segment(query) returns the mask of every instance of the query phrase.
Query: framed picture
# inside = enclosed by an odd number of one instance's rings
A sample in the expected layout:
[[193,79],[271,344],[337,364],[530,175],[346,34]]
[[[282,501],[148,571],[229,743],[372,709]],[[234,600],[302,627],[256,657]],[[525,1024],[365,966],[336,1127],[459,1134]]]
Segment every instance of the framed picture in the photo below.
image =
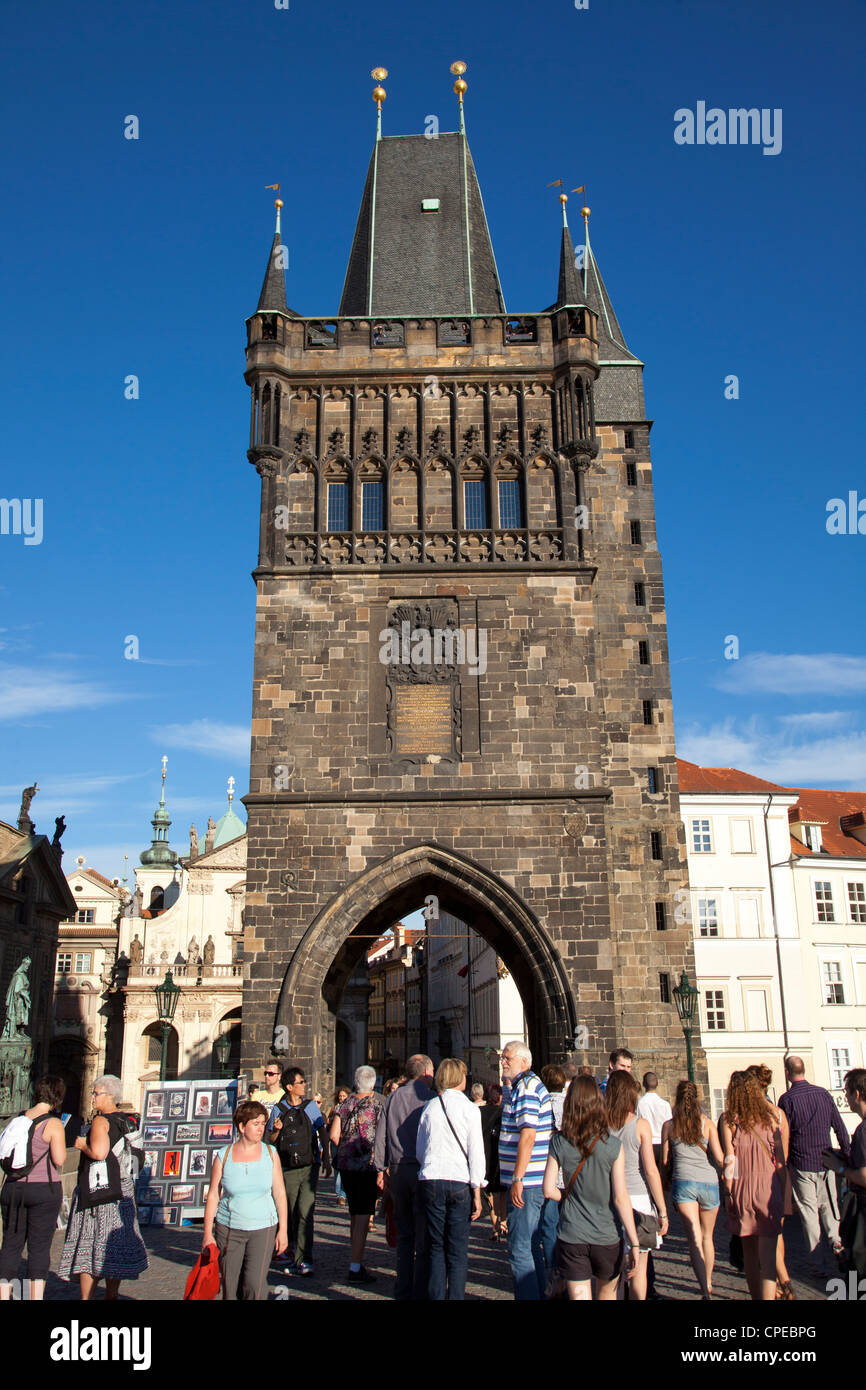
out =
[[156,1226],[179,1225],[180,1219],[180,1210],[178,1207],[164,1206],[156,1206],[151,1209],[151,1219],[150,1224]]
[[137,1200],[140,1206],[144,1206],[148,1207],[156,1205],[158,1206],[163,1204],[165,1199],[165,1195],[162,1187],[147,1183],[145,1184],[140,1184],[137,1190]]
[[210,1171],[210,1156],[213,1151],[205,1148],[194,1148],[189,1150],[187,1173],[187,1178],[208,1178]]
[[202,1136],[202,1125],[199,1123],[184,1123],[176,1125],[175,1134],[175,1143],[200,1143]]
[[141,1176],[145,1177],[158,1176],[160,1156],[159,1151],[154,1149],[148,1149],[144,1151],[144,1156],[141,1171]]
[[157,1120],[165,1118],[165,1092],[151,1092],[147,1097],[145,1111],[145,1120]]
[[191,1183],[189,1184],[179,1184],[173,1185],[170,1189],[170,1201],[174,1204],[190,1203],[194,1200],[196,1191],[196,1185]]
[[235,1107],[232,1102],[233,1098],[232,1094],[227,1090],[221,1090],[217,1092],[216,1107],[216,1116],[232,1116]]
[[209,1118],[213,1113],[213,1100],[211,1091],[198,1091],[195,1096],[194,1117]]
[[173,1119],[185,1119],[187,1114],[188,1098],[188,1093],[185,1091],[170,1091],[168,1094],[168,1118]]
[[145,1125],[143,1134],[143,1138],[145,1146],[168,1144],[169,1138],[170,1126],[166,1125]]
[[179,1177],[181,1173],[182,1151],[179,1149],[165,1150],[162,1176],[166,1178],[175,1177]]
[[146,1206],[141,1206],[137,1213],[137,1218],[139,1227],[151,1224],[151,1215],[153,1208]]
[[207,1127],[207,1142],[212,1144],[215,1143],[228,1143],[232,1141],[233,1127],[231,1122],[227,1123],[210,1123]]

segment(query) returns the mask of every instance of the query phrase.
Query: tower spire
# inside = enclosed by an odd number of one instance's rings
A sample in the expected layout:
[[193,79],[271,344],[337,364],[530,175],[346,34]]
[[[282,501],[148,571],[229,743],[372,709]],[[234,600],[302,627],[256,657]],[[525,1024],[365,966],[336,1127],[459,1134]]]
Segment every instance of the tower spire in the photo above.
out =
[[165,797],[165,787],[167,764],[167,757],[163,755],[162,762],[161,791],[159,803],[151,822],[154,833],[150,848],[141,852],[140,861],[142,865],[158,866],[163,865],[173,867],[177,861],[177,854],[172,850],[168,840],[168,834],[172,821],[166,808]]
[[377,130],[376,137],[377,143],[382,137],[382,126],[381,122],[382,112],[382,104],[386,98],[387,93],[381,84],[388,76],[388,71],[383,67],[376,67],[371,72],[371,76],[377,84],[371,95],[377,106]]
[[450,71],[457,79],[453,85],[453,90],[458,97],[459,115],[459,131],[465,137],[466,133],[463,97],[468,88],[463,76],[467,67],[465,62],[458,60],[451,64]]
[[[287,307],[285,281],[285,268],[288,262],[287,251],[281,240],[281,213],[284,202],[277,196],[274,204],[276,212],[275,229],[270,253],[257,307],[257,312],[277,312],[293,317],[297,316]],[[274,184],[266,187],[279,192],[280,184]]]
[[559,274],[557,297],[555,308],[585,304],[585,292],[576,265],[575,251],[568,222],[566,208],[568,196],[563,190],[559,196],[562,212],[562,224]]

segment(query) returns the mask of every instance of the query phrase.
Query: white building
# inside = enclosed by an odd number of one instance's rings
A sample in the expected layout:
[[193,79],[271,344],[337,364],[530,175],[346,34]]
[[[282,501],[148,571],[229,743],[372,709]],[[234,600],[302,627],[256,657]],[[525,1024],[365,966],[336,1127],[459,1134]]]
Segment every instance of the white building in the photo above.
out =
[[475,1080],[499,1081],[498,1055],[507,1040],[529,1038],[522,1003],[514,980],[494,950],[465,923],[450,914],[442,911],[428,922],[429,938],[426,947],[426,992],[427,1032],[430,1054],[436,1062],[449,1055],[463,1058]]
[[808,1079],[831,1090],[849,1129],[855,1127],[842,1092],[842,1076],[852,1067],[866,1065],[866,798],[863,794],[784,788],[735,769],[703,768],[678,759],[681,812],[685,823],[690,885],[689,901],[678,908],[692,915],[702,1042],[707,1058],[712,1116],[720,1114],[730,1072],[761,1061],[773,1070],[772,1098],[786,1089],[783,1060],[787,1052],[803,1057]]

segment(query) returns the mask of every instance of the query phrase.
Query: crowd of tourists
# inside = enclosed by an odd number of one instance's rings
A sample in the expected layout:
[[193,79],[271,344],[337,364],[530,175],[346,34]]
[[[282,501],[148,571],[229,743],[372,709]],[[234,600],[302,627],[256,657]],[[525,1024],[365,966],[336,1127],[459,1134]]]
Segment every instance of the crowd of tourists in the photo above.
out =
[[[292,1278],[314,1276],[314,1217],[319,1179],[337,1173],[337,1199],[349,1215],[348,1284],[373,1284],[377,1276],[363,1263],[367,1238],[378,1208],[396,1252],[397,1300],[463,1300],[468,1276],[470,1230],[488,1208],[491,1243],[506,1242],[515,1300],[656,1299],[654,1253],[663,1248],[674,1209],[685,1232],[699,1298],[712,1299],[717,1216],[725,1207],[732,1263],[743,1271],[753,1301],[794,1298],[785,1258],[783,1221],[798,1211],[814,1273],[829,1277],[848,1267],[866,1278],[866,1069],[850,1070],[844,1084],[848,1105],[861,1122],[850,1137],[829,1092],[807,1081],[801,1058],[785,1059],[787,1087],[776,1105],[767,1098],[773,1074],[760,1063],[731,1075],[718,1125],[703,1111],[696,1083],[681,1079],[671,1104],[659,1094],[657,1076],[649,1071],[638,1085],[628,1048],[615,1049],[600,1082],[588,1067],[546,1066],[536,1075],[528,1047],[520,1040],[507,1043],[501,1054],[502,1085],[470,1085],[464,1061],[415,1055],[382,1095],[372,1066],[358,1067],[353,1086],[338,1086],[329,1107],[319,1095],[309,1097],[303,1068],[267,1063],[263,1080],[233,1114],[237,1138],[214,1158],[204,1216],[202,1251],[216,1250],[225,1300],[266,1298],[268,1269],[274,1262]],[[107,1075],[93,1084],[93,1119],[87,1135],[74,1141],[81,1157],[58,1273],[62,1280],[78,1279],[82,1298],[91,1299],[103,1278],[108,1299],[117,1299],[120,1281],[139,1277],[148,1263],[136,1216],[130,1133],[136,1123],[120,1109],[120,1081]],[[3,1240],[0,1252],[0,1300],[8,1299],[26,1246],[30,1298],[42,1298],[61,1201],[66,1138],[59,1116],[65,1089],[61,1078],[46,1075],[37,1084],[33,1105],[0,1134]],[[837,1174],[848,1188],[840,1226]]]

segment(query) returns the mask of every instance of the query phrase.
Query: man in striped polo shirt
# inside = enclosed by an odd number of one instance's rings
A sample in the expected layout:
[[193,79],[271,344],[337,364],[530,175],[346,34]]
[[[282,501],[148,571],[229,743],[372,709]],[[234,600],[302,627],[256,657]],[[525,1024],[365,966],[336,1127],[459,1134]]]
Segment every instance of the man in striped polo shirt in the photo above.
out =
[[508,1190],[508,1248],[516,1299],[538,1301],[544,1297],[547,1276],[543,1253],[541,1223],[544,1201],[542,1184],[553,1127],[552,1105],[548,1091],[531,1069],[532,1057],[528,1047],[523,1041],[511,1041],[506,1044],[501,1056],[502,1074],[508,1090],[503,1096],[499,1154],[501,1181]]

